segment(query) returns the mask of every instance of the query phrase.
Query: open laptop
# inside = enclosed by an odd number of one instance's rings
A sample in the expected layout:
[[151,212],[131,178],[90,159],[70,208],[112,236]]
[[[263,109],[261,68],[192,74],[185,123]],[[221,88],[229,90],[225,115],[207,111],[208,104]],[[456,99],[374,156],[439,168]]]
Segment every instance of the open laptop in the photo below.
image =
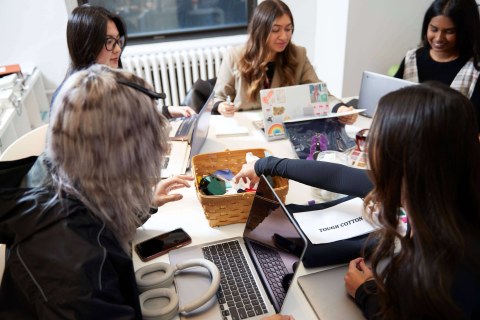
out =
[[327,85],[320,81],[319,83],[314,83],[298,85],[264,89],[260,91],[260,99],[264,121],[265,136],[270,140],[285,138],[285,131],[282,124],[286,120],[307,117],[313,117],[325,115],[329,113]]
[[366,110],[361,114],[368,117],[373,117],[377,107],[380,98],[389,93],[407,86],[416,85],[417,83],[401,79],[380,74],[368,71],[363,71],[362,78],[357,108]]
[[[289,122],[293,122],[314,120],[324,118],[335,118],[341,115],[347,115],[361,112],[362,110],[355,110],[340,114],[330,112],[330,107],[328,101],[328,94],[327,85],[323,82],[265,89],[260,91],[260,99],[263,117],[263,128],[265,135],[268,140],[285,139],[287,135],[284,123]],[[254,122],[254,125],[258,127],[258,123]]]
[[[169,253],[170,261],[173,265],[192,258],[206,258],[214,262],[219,268],[221,276],[221,285],[216,297],[212,298],[207,304],[187,315],[181,315],[181,319],[261,319],[267,315],[279,313],[299,262],[302,258],[307,244],[302,233],[266,178],[262,175],[258,187],[244,231],[243,236],[174,250]],[[179,298],[180,305],[184,305],[207,290],[210,284],[210,277],[207,272],[199,268],[192,268],[176,273],[175,283]]]
[[344,277],[348,269],[348,265],[343,265],[330,269],[313,273],[298,277],[297,281],[299,285],[316,314],[319,319],[326,320],[340,320],[347,319],[351,320],[360,319],[364,319],[361,311],[356,305],[354,301],[348,294],[345,287]]
[[170,147],[170,151],[168,155],[164,157],[163,167],[161,173],[161,177],[164,178],[174,175],[185,174],[186,170],[190,167],[191,157],[199,153],[207,137],[210,124],[210,118],[214,100],[214,93],[213,90],[210,96],[198,114],[191,117],[193,121],[190,123],[193,125],[189,134],[189,138],[169,141]]

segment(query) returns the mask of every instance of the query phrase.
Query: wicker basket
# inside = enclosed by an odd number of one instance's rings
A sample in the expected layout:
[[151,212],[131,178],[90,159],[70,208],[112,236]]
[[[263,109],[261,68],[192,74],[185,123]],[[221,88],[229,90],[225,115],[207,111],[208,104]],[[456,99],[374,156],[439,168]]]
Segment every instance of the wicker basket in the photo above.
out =
[[[204,210],[205,215],[208,220],[211,227],[246,222],[255,194],[252,192],[216,196],[206,195],[199,190],[198,179],[196,179],[195,184],[197,195]],[[213,153],[209,153],[197,155],[192,158],[192,172],[195,177],[208,175],[220,169],[229,169],[235,174],[241,170],[242,166],[246,162],[245,157],[247,152],[252,152],[252,154],[260,158],[264,156],[266,149],[246,149],[242,150],[238,150]],[[280,198],[284,203],[288,190],[288,180],[281,177],[273,177],[274,189]]]

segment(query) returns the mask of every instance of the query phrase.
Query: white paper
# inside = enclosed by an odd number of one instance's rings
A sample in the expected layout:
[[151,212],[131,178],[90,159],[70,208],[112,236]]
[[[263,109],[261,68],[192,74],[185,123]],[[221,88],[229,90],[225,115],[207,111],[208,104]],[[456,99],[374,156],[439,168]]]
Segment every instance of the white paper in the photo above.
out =
[[355,198],[348,201],[343,202],[335,206],[325,209],[313,211],[294,213],[294,216],[304,233],[313,244],[322,244],[342,240],[372,232],[378,227],[372,225],[364,219],[362,215],[363,209],[363,200],[359,198]]
[[215,129],[215,133],[217,137],[228,136],[235,136],[248,135],[249,133],[248,127],[242,126],[238,124],[235,118],[228,118],[224,117],[220,123],[216,124]]

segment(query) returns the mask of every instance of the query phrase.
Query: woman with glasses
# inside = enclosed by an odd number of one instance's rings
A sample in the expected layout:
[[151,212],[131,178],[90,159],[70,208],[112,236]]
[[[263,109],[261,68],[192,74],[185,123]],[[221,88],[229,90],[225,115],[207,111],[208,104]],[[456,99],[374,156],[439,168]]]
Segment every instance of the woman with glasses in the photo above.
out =
[[[113,68],[122,68],[121,54],[126,44],[126,27],[121,17],[100,6],[83,5],[74,9],[67,23],[67,43],[71,62],[66,77],[80,70],[82,70],[94,64],[103,64]],[[169,118],[172,117],[190,116],[196,112],[188,106],[183,107],[165,106],[162,109],[163,114]],[[52,104],[59,90],[59,87],[52,96]]]
[[[369,170],[356,169],[337,164],[315,161],[280,159],[271,157],[258,160],[253,165],[247,164],[237,176],[236,180],[250,178],[254,183],[260,174],[278,175],[329,190],[350,195],[365,197],[366,216],[373,221],[378,221],[381,227],[375,234],[378,238],[378,243],[374,249],[368,267],[363,257],[351,261],[345,279],[346,291],[353,297],[368,319],[480,319],[480,145],[474,108],[468,99],[457,91],[439,83],[427,83],[419,85],[407,87],[387,95],[380,100],[367,140]],[[399,219],[402,211],[407,213],[409,227],[406,234],[401,232]],[[387,263],[383,268],[378,268],[382,261]]]
[[[291,40],[294,29],[294,22],[292,14],[288,6],[280,0],[268,0],[260,2],[255,10],[249,24],[249,37],[246,45],[229,49],[222,62],[215,87],[215,104],[213,112],[232,117],[236,110],[260,109],[260,102],[259,93],[261,89],[320,82],[308,59],[305,48],[293,44]],[[343,104],[339,99],[329,94],[328,102],[334,112],[348,111],[352,109]],[[351,124],[356,121],[357,115],[353,115],[339,118],[344,123]]]

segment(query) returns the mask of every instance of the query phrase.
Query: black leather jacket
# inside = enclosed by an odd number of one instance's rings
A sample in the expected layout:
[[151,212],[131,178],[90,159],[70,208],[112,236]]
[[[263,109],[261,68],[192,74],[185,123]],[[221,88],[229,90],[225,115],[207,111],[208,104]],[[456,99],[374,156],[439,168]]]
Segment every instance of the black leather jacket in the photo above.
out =
[[35,157],[18,161],[0,163],[0,243],[7,244],[7,254],[4,273],[0,289],[0,319],[141,319],[141,312],[131,257],[123,251],[113,233],[109,231],[101,221],[91,214],[81,202],[66,198],[60,199],[48,188],[15,188],[22,177],[35,161]]

